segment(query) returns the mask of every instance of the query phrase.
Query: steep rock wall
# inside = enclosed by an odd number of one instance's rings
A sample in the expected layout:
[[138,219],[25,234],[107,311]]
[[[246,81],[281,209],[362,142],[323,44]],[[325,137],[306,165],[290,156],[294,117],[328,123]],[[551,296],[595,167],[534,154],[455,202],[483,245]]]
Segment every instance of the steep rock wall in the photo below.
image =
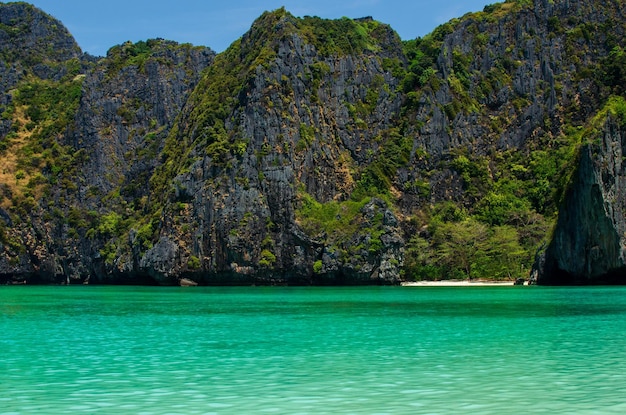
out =
[[[495,152],[518,151],[525,152],[541,143],[546,143],[563,134],[564,118],[581,124],[601,107],[603,98],[596,83],[588,75],[580,76],[588,64],[607,56],[618,38],[624,35],[622,26],[605,26],[616,16],[623,15],[623,5],[616,1],[607,2],[600,9],[585,1],[560,1],[536,0],[533,6],[514,13],[503,13],[514,8],[514,2],[503,3],[497,11],[477,13],[461,20],[453,20],[437,29],[433,34],[443,42],[435,61],[438,77],[430,77],[417,91],[409,95],[408,108],[417,122],[410,124],[407,129],[415,138],[415,146],[429,155],[427,159],[419,152],[415,154],[410,165],[399,174],[398,188],[404,188],[416,181],[428,181],[431,191],[427,199],[418,191],[405,191],[399,203],[406,209],[447,200],[463,200],[468,208],[478,203],[467,190],[468,184],[459,179],[458,171],[444,167],[459,154],[467,154],[476,158],[492,156]],[[603,30],[591,34],[582,30],[592,23]]]
[[[85,58],[75,40],[66,28],[55,19],[29,4],[21,2],[4,4],[0,13],[0,109],[11,104],[11,95],[7,93],[29,74],[33,74],[43,79],[58,79],[66,73],[66,67],[61,64],[69,60]],[[0,138],[4,137],[11,129],[11,124],[9,120],[0,119]]]
[[626,144],[623,130],[614,120],[609,118],[595,137],[590,137],[591,143],[582,146],[578,165],[559,213],[559,218],[550,243],[543,257],[539,258],[535,276],[538,284],[579,284],[626,283],[626,190],[626,173],[623,163],[623,151]]
[[[155,277],[163,282],[182,275],[206,283],[287,283],[291,284],[366,283],[394,283],[399,281],[398,268],[388,264],[401,262],[401,241],[397,221],[388,206],[380,200],[365,204],[354,218],[355,222],[371,222],[376,217],[376,231],[384,235],[381,249],[369,251],[367,242],[371,236],[368,229],[362,234],[358,232],[342,245],[364,246],[361,257],[339,257],[337,244],[320,235],[307,234],[299,227],[296,211],[302,191],[320,202],[345,201],[354,187],[353,173],[366,158],[366,152],[377,146],[375,138],[392,125],[392,121],[400,109],[401,97],[393,92],[399,81],[380,64],[385,57],[401,58],[401,45],[396,34],[387,27],[381,28],[380,52],[324,56],[294,28],[297,23],[293,17],[279,13],[261,18],[241,41],[240,51],[262,50],[269,43],[276,56],[264,65],[253,65],[245,77],[245,83],[224,121],[223,133],[233,138],[241,147],[220,152],[212,151],[217,139],[210,136],[213,126],[204,121],[193,120],[193,112],[201,105],[208,88],[204,83],[216,79],[208,75],[196,90],[181,118],[177,143],[196,137],[191,152],[196,161],[173,179],[172,199],[174,203],[164,216],[157,245],[142,256],[140,264],[148,264],[155,251],[167,246],[179,248],[170,255],[170,274],[160,273]],[[277,19],[272,23],[279,31],[270,38],[259,38],[256,32],[266,29],[266,19]],[[361,104],[374,92],[369,109],[362,112],[359,121],[348,113]],[[315,261],[321,264],[316,273],[313,268]],[[197,258],[196,269],[189,268]],[[156,271],[150,267],[149,273],[154,276]],[[391,218],[383,223],[379,217]]]

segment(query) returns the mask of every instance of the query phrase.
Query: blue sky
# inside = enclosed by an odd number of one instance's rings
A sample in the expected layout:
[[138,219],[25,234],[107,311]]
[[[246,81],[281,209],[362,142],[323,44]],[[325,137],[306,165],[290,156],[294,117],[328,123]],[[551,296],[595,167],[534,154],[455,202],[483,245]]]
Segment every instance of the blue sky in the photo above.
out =
[[377,20],[389,24],[406,40],[427,34],[440,24],[471,11],[479,11],[498,0],[318,0],[311,1],[281,0],[274,1],[242,0],[111,0],[102,1],[81,0],[30,0],[32,4],[58,19],[70,30],[83,50],[94,55],[103,56],[110,47],[130,40],[134,42],[159,37],[183,43],[208,46],[219,53],[247,31],[254,20],[265,10],[273,10],[283,6],[295,16],[317,16],[325,18],[339,18],[344,16],[352,18],[371,16]]

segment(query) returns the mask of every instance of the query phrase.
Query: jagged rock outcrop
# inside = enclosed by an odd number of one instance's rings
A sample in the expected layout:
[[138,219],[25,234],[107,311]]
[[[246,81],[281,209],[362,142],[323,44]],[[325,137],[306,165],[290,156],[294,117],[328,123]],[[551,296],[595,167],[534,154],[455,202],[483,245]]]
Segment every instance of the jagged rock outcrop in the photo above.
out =
[[[85,156],[75,180],[80,186],[69,195],[63,187],[54,199],[79,199],[81,208],[105,214],[114,209],[130,204],[137,205],[149,197],[149,180],[159,163],[158,156],[169,133],[188,96],[197,83],[203,70],[213,61],[214,53],[209,49],[157,39],[138,44],[128,43],[112,48],[105,59],[101,60],[83,79],[83,91],[76,117],[76,127],[65,141],[74,148],[84,150]],[[73,257],[84,266],[79,272],[67,273],[71,278],[96,282],[119,282],[129,278],[133,279],[153,281],[154,269],[160,269],[163,259],[153,258],[158,262],[145,268],[150,278],[138,272],[134,263],[140,263],[140,258],[129,257],[135,262],[117,264],[113,272],[101,263],[102,235],[96,235],[93,241],[81,241],[79,251],[68,249],[79,241],[67,240],[67,251],[62,255]],[[110,199],[103,204],[102,197]],[[129,238],[129,246],[135,243]],[[101,269],[97,274],[93,269]]]
[[212,61],[215,54],[208,48],[180,45],[174,42],[154,39],[138,44],[127,43],[110,49],[107,56],[85,75],[80,103],[76,117],[76,127],[67,138],[67,143],[78,149],[84,149],[89,156],[82,168],[80,191],[84,193],[95,187],[101,196],[122,185],[122,193],[131,199],[147,195],[147,182],[158,162],[157,156],[188,96],[196,85],[202,72]]
[[[428,160],[416,160],[401,173],[406,181],[425,180],[424,171],[439,170],[429,179],[431,190],[431,204],[443,200],[465,200],[467,205],[474,205],[477,201],[464,191],[462,183],[450,179],[455,175],[454,169],[441,171],[441,162],[448,161],[461,150],[477,157],[513,150],[526,151],[540,142],[562,134],[564,111],[576,107],[567,116],[578,122],[586,121],[601,105],[601,95],[592,79],[574,75],[589,62],[596,61],[610,52],[613,39],[623,36],[623,26],[607,27],[612,17],[623,13],[623,4],[608,2],[604,7],[597,7],[586,1],[564,1],[536,0],[533,5],[514,13],[501,13],[503,9],[513,9],[516,2],[505,2],[494,14],[499,16],[494,19],[479,14],[451,22],[435,30],[435,35],[442,37],[441,51],[436,60],[436,68],[447,82],[426,82],[417,94],[410,95],[410,107],[421,122],[408,128],[420,127],[415,133],[416,144],[428,154]],[[418,195],[406,191],[399,203],[410,205],[420,203]],[[598,29],[594,34],[586,32],[592,20]]]
[[623,128],[610,116],[598,130],[592,131],[587,139],[589,143],[582,146],[577,167],[559,213],[559,218],[550,243],[545,252],[538,260],[534,275],[538,284],[575,284],[626,283],[626,172],[623,163],[623,152],[626,147],[626,139]]
[[[236,137],[237,147],[221,142],[215,127],[216,119],[210,108],[205,116],[196,119],[194,113],[202,106],[215,76],[205,76],[182,114],[176,141],[183,142],[190,136],[196,140],[191,150],[197,161],[174,178],[173,204],[160,230],[161,237],[187,249],[180,249],[179,271],[203,283],[241,282],[282,284],[359,283],[393,283],[399,281],[398,269],[387,265],[392,255],[398,264],[401,260],[398,247],[391,241],[397,241],[397,221],[375,225],[389,227],[392,234],[375,254],[349,258],[344,254],[339,258],[337,242],[304,236],[296,216],[300,191],[322,202],[347,199],[354,186],[349,165],[359,159],[375,142],[374,138],[388,128],[400,108],[401,98],[392,92],[400,82],[381,66],[382,59],[400,54],[401,45],[397,36],[387,26],[380,29],[379,46],[382,52],[354,55],[326,56],[297,31],[298,20],[284,11],[263,15],[232,51],[240,54],[228,58],[239,65],[236,82],[245,84],[236,101],[222,109],[229,115],[223,122],[223,134]],[[375,91],[371,106],[358,122],[348,114],[351,108],[364,102]],[[260,50],[275,54],[266,66],[244,67]],[[357,234],[341,244],[367,248],[369,234]],[[367,221],[371,211],[364,209],[354,221]],[[187,269],[193,258],[198,258],[197,269]],[[317,260],[322,264],[316,273],[312,266]],[[272,26],[277,29],[273,34],[262,33]],[[170,218],[177,216],[181,224],[175,224]],[[378,203],[377,208],[393,214]],[[193,230],[189,235],[182,229]]]
[[[29,76],[47,81],[61,89],[69,83],[80,86],[81,91],[72,122],[55,138],[58,147],[52,148],[58,153],[57,158],[71,158],[72,170],[65,170],[48,162],[43,174],[53,183],[46,191],[46,206],[30,211],[30,227],[23,223],[24,217],[16,226],[6,223],[12,232],[4,238],[14,246],[11,254],[0,258],[0,274],[17,276],[36,282],[115,282],[119,283],[154,282],[151,278],[135,271],[132,264],[120,264],[112,269],[104,264],[102,234],[105,230],[92,232],[90,236],[73,228],[77,221],[89,221],[116,210],[124,210],[127,204],[137,204],[149,197],[149,179],[159,162],[158,155],[187,98],[197,83],[203,70],[212,62],[215,53],[207,48],[157,39],[135,44],[128,42],[110,49],[106,58],[98,59],[83,55],[73,39],[61,23],[30,5],[19,3],[3,6],[0,14],[6,23],[6,32],[29,47],[23,51],[15,47],[12,66],[25,77]],[[12,94],[6,94],[6,106],[11,107]],[[79,67],[80,75],[74,75],[69,71]],[[13,141],[5,132],[7,147]],[[48,48],[50,44],[56,45],[50,56]],[[15,131],[12,136],[20,138],[20,131]],[[43,147],[49,146],[50,140],[44,140]],[[64,216],[71,211],[74,219]],[[51,214],[58,217],[50,221]],[[5,124],[10,128],[10,120]]]

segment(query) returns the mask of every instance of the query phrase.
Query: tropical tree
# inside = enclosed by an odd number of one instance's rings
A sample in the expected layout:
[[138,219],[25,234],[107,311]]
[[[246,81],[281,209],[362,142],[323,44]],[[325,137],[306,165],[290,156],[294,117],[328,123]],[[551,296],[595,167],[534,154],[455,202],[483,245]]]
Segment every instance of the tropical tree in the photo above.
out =
[[468,218],[460,222],[444,223],[439,226],[436,233],[433,237],[433,242],[436,260],[447,267],[453,274],[461,273],[466,278],[471,279],[475,272],[473,272],[477,265],[485,261],[484,257],[486,257],[488,237],[488,229],[486,225],[472,218]]

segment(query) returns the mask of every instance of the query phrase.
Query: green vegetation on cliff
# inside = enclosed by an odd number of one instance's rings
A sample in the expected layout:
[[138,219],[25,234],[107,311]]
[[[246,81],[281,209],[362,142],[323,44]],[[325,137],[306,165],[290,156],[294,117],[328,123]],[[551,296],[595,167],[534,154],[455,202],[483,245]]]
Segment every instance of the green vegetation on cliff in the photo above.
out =
[[0,143],[0,151],[4,160],[3,170],[0,172],[4,186],[0,195],[0,205],[24,216],[35,206],[44,195],[49,194],[49,186],[56,183],[61,179],[65,180],[63,186],[68,189],[75,186],[71,179],[86,152],[60,144],[59,138],[71,127],[80,99],[82,77],[71,73],[65,79],[58,82],[39,79],[35,77],[30,77],[23,81],[12,93],[12,102],[2,115],[2,118],[11,121],[12,129]]

